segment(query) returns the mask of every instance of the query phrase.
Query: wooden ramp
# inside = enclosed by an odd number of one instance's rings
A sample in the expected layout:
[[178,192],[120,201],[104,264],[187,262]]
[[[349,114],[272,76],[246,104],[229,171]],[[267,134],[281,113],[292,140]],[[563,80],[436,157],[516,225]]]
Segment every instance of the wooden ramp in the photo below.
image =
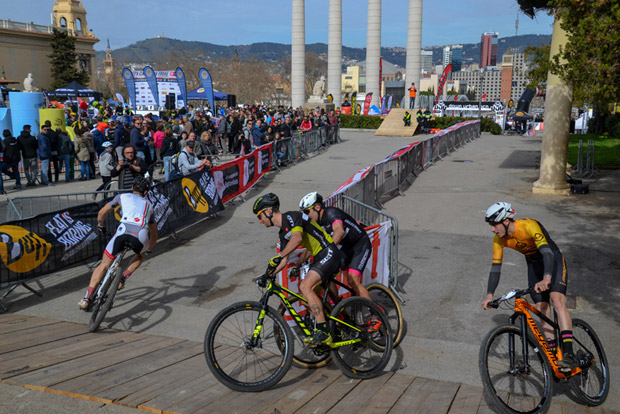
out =
[[[240,393],[232,391],[221,384],[210,374],[205,362],[202,343],[160,336],[110,330],[90,334],[85,325],[12,314],[0,314],[0,381],[32,389],[100,402],[130,407],[154,413],[228,413],[297,414],[357,412],[361,413],[454,414],[492,413],[485,402],[481,388],[387,372],[379,377],[364,381],[348,379],[332,364],[317,370],[291,369],[285,378],[274,388],[260,393]],[[606,409],[602,411],[557,402],[550,413],[615,413]]]
[[[418,126],[414,110],[400,108],[396,108],[391,110],[375,133],[376,136],[413,136]],[[411,126],[407,127],[404,126],[403,118],[407,110],[411,115]]]

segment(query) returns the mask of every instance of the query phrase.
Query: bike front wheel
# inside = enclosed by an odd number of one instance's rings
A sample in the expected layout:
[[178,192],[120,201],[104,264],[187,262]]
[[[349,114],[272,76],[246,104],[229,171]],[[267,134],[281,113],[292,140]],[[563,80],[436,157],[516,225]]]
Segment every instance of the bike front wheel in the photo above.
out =
[[528,358],[524,358],[523,334],[519,328],[513,325],[505,325],[492,329],[486,336],[480,349],[479,358],[479,366],[481,378],[486,392],[492,403],[493,407],[502,413],[531,413],[546,412],[551,402],[553,382],[550,366],[542,351],[532,336],[528,334],[525,340]]
[[106,273],[103,280],[103,286],[99,289],[96,292],[95,300],[93,305],[91,318],[89,322],[88,328],[90,332],[95,332],[105,317],[107,313],[111,308],[122,276],[122,272],[120,268],[120,263],[123,256],[121,253],[115,260]]
[[379,305],[385,312],[388,318],[389,325],[392,332],[393,348],[397,347],[403,339],[404,324],[403,321],[402,310],[394,293],[387,287],[381,284],[372,284],[366,287],[374,303]]
[[570,378],[571,387],[575,394],[581,399],[584,404],[591,406],[597,406],[601,404],[606,400],[609,390],[609,383],[610,383],[608,362],[602,345],[598,337],[590,325],[584,321],[579,319],[573,319],[573,352],[582,367],[582,372]]
[[207,365],[215,377],[226,386],[234,390],[244,392],[257,392],[270,388],[282,379],[290,367],[294,351],[292,333],[283,317],[270,307],[266,307],[259,337],[254,339],[254,331],[258,328],[257,324],[263,308],[258,302],[248,301],[230,305],[217,314],[210,324],[205,336],[204,349]]
[[[387,365],[391,356],[392,348],[392,339],[389,323],[385,314],[376,304],[367,299],[359,297],[353,297],[340,302],[332,311],[329,324],[333,341],[335,345],[332,350],[332,357],[334,361],[347,377],[360,379],[373,378],[380,374]],[[337,343],[345,343],[338,347]]]

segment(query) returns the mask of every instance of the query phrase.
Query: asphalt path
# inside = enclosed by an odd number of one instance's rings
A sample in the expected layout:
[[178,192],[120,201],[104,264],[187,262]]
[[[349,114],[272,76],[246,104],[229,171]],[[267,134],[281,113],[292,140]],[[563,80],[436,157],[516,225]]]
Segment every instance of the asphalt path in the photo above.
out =
[[[484,295],[490,265],[492,236],[483,219],[485,208],[497,201],[512,201],[519,218],[532,217],[542,222],[565,255],[569,271],[568,290],[572,315],[586,320],[594,327],[605,345],[612,373],[612,389],[604,407],[620,410],[620,393],[615,392],[614,376],[620,366],[620,334],[618,329],[620,288],[618,251],[620,224],[618,212],[620,174],[616,171],[602,171],[588,195],[564,197],[531,195],[531,185],[537,179],[541,137],[507,137],[483,135],[421,173],[403,195],[386,203],[385,211],[399,220],[399,278],[403,291],[407,336],[394,354],[390,367],[406,374],[481,386],[478,371],[478,351],[483,336],[492,327],[507,320],[509,310],[483,311],[479,305]],[[274,192],[280,196],[283,210],[295,209],[304,194],[315,190],[327,195],[355,172],[415,140],[410,137],[375,137],[371,133],[342,131],[343,143],[332,146],[325,152],[263,179],[246,197],[227,206],[223,212],[179,234],[179,238],[163,240],[119,295],[104,325],[115,328],[201,341],[212,317],[225,306],[241,300],[256,300],[261,295],[249,279],[263,271],[267,261],[274,253],[278,230],[264,228],[251,213],[251,204],[261,193]],[[89,315],[79,311],[76,304],[88,283],[90,272],[83,266],[39,279],[33,286],[42,289],[44,296],[38,299],[20,287],[8,297],[12,312],[86,324]],[[525,260],[516,252],[506,252],[498,293],[527,285]],[[69,187],[95,185],[85,182],[54,187],[55,191]]]

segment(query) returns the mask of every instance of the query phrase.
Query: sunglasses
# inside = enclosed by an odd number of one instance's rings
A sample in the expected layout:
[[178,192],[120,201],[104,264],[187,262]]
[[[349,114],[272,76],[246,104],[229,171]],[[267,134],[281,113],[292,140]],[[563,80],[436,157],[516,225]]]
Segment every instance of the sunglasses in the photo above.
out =
[[257,219],[260,220],[261,218],[261,214],[266,210],[264,209],[260,210],[256,215]]

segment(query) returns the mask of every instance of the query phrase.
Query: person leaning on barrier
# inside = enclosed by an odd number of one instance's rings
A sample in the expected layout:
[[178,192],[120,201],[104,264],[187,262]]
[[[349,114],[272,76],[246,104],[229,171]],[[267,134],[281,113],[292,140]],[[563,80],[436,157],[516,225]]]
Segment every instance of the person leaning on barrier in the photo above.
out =
[[212,163],[206,158],[200,161],[194,153],[196,142],[192,140],[187,140],[185,148],[181,152],[178,157],[178,163],[179,171],[181,175],[185,176],[197,171],[201,167],[205,166],[210,169]]
[[118,177],[119,182],[118,184],[118,188],[124,190],[130,190],[135,179],[140,176],[143,177],[147,170],[147,166],[144,160],[137,157],[135,148],[131,144],[127,144],[123,147],[122,156],[118,161],[118,162],[110,172],[111,177]]
[[120,194],[100,209],[97,216],[98,231],[104,236],[106,232],[105,225],[105,217],[119,205],[122,213],[119,225],[114,235],[108,243],[104,251],[101,262],[93,272],[85,295],[78,303],[79,309],[88,310],[94,291],[117,256],[123,248],[125,243],[129,243],[136,255],[126,268],[119,285],[119,290],[124,288],[127,278],[138,269],[144,258],[144,254],[150,252],[156,244],[158,238],[157,225],[154,219],[152,206],[145,196],[150,187],[147,179],[138,175],[132,183],[131,188],[132,192]]
[[240,132],[237,137],[233,151],[236,156],[240,156],[245,154],[249,154],[251,151],[251,142],[247,138],[244,132]]
[[209,131],[204,131],[201,135],[200,141],[195,144],[199,145],[201,149],[201,155],[196,154],[201,158],[207,158],[211,163],[215,160],[212,158],[222,155],[222,151],[218,150],[217,146],[213,142],[211,134]]

